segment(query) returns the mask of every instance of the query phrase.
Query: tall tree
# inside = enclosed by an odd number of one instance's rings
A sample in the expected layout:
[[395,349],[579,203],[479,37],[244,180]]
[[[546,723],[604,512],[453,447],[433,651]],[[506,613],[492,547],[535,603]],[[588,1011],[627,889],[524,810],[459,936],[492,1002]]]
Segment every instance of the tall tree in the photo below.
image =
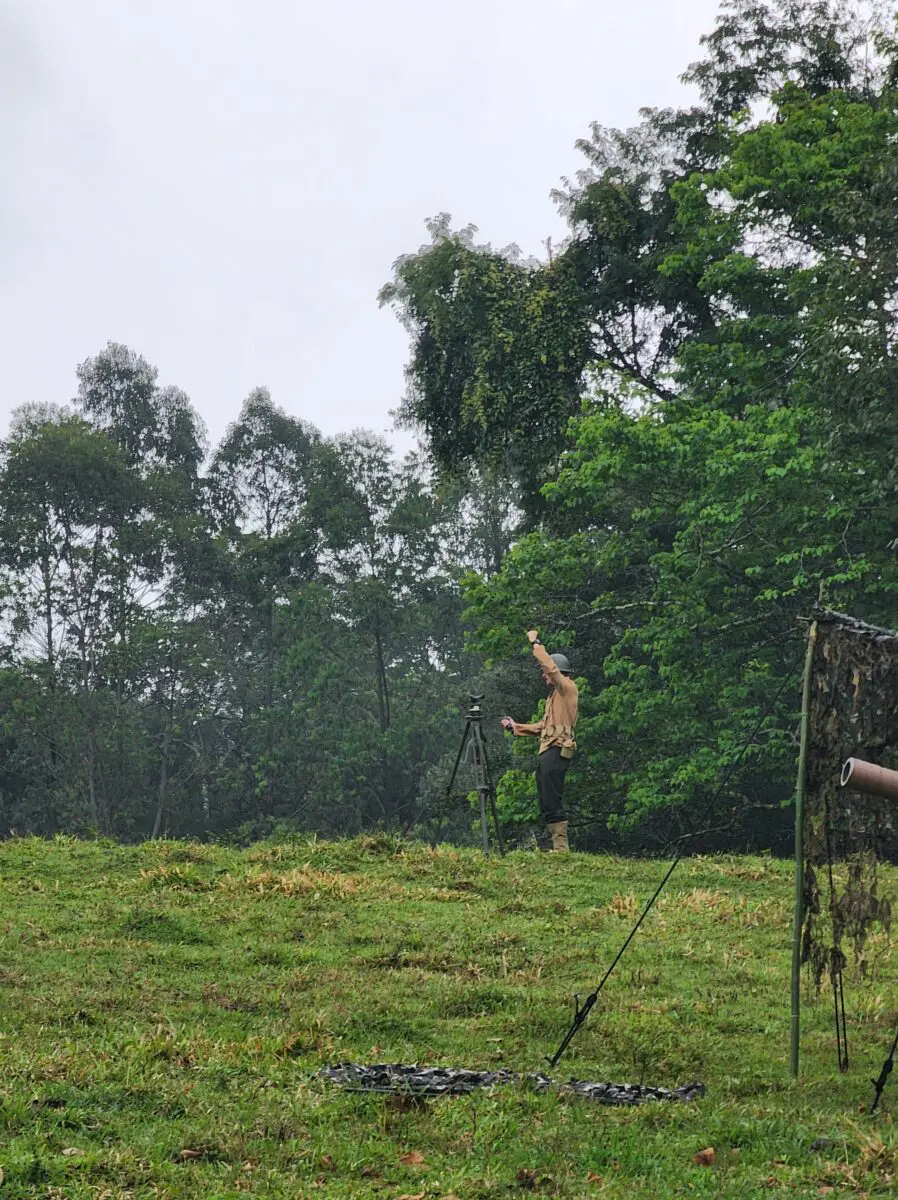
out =
[[[16,604],[14,659],[36,680],[43,694],[42,708],[32,710],[39,738],[46,746],[43,764],[51,810],[47,826],[52,828],[64,807],[68,820],[91,824],[107,833],[139,828],[145,758],[140,736],[141,671],[135,663],[134,631],[166,593],[176,569],[184,523],[196,525],[202,440],[200,424],[183,393],[156,388],[156,371],[126,348],[110,344],[104,352],[80,365],[77,415],[65,409],[32,405],[16,414],[0,470],[0,548]],[[76,718],[68,704],[73,691],[79,698]],[[83,798],[78,800],[72,779],[83,782]]]
[[567,420],[577,409],[581,376],[589,351],[589,317],[582,303],[583,295],[564,259],[547,265],[522,260],[514,247],[501,251],[474,243],[474,227],[452,232],[446,214],[428,223],[431,244],[397,262],[393,281],[381,290],[381,303],[394,305],[412,337],[412,357],[407,369],[408,392],[399,413],[402,424],[425,431],[431,461],[442,471],[458,477],[472,466],[521,480],[523,502],[538,506],[538,488],[548,466],[557,456]]
[[316,576],[317,531],[307,516],[309,491],[314,479],[320,435],[312,426],[290,417],[275,405],[266,389],[257,389],[246,400],[237,421],[230,427],[212,459],[209,474],[210,493],[227,551],[227,567],[219,585],[211,594],[208,612],[217,625],[232,717],[242,728],[234,739],[237,760],[232,780],[247,818],[257,809],[270,816],[289,803],[293,785],[278,764],[284,701],[277,681],[294,636],[289,609],[295,595]]
[[[82,777],[87,795],[87,819],[109,833],[113,819],[101,781],[103,683],[110,659],[116,654],[115,631],[109,624],[110,575],[114,573],[105,532],[133,497],[134,483],[120,449],[101,431],[92,430],[81,418],[71,417],[37,426],[23,426],[7,445],[0,481],[0,505],[3,561],[12,576],[16,602],[19,661],[36,669],[51,702],[62,684],[73,686],[79,694],[83,727]],[[52,725],[48,729],[48,763],[52,775],[58,775],[59,761]]]
[[108,512],[106,522],[94,531],[95,543],[102,546],[105,565],[103,618],[111,644],[107,668],[114,704],[110,790],[127,809],[138,810],[142,799],[134,790],[132,782],[137,776],[129,754],[128,724],[136,718],[131,706],[135,696],[128,677],[134,632],[145,611],[158,604],[178,567],[179,552],[200,496],[198,469],[204,454],[204,430],[186,395],[177,388],[159,388],[156,369],[125,346],[110,342],[103,352],[79,364],[76,405],[93,428],[103,433],[118,449],[127,468],[129,487],[120,491],[118,504]]

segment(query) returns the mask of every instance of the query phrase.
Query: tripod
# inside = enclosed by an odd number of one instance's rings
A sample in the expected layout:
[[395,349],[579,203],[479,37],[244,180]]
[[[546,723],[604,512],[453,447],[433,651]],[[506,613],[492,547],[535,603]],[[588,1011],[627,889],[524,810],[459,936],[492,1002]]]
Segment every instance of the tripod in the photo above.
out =
[[488,802],[495,829],[496,841],[501,855],[505,853],[496,806],[495,791],[487,755],[485,737],[482,727],[483,714],[481,704],[483,696],[469,695],[470,707],[465,715],[465,728],[446,791],[446,797],[450,795],[466,748],[470,747],[472,752],[469,760],[473,762],[479,800],[483,853],[488,856],[490,852],[490,839],[487,809]]

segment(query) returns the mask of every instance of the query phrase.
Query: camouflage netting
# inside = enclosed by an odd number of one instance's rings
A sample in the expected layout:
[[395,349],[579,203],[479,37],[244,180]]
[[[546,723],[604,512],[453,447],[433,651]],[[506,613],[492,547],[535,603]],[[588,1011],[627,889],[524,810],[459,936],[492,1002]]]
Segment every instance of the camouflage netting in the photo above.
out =
[[858,970],[865,971],[865,944],[875,925],[889,929],[891,910],[889,899],[878,894],[877,863],[896,859],[897,802],[844,789],[839,785],[844,760],[854,757],[898,770],[898,634],[835,612],[816,613],[817,637],[812,667],[805,817],[805,923],[803,933],[803,961],[810,963],[817,988],[832,971],[847,966],[843,940],[852,943]]
[[459,1068],[429,1068],[418,1065],[392,1064],[365,1065],[343,1063],[323,1068],[320,1074],[326,1080],[354,1092],[394,1094],[415,1097],[431,1097],[468,1094],[481,1088],[503,1085],[523,1085],[538,1091],[553,1089],[611,1106],[633,1106],[649,1100],[694,1102],[705,1095],[705,1086],[700,1083],[692,1083],[676,1089],[669,1089],[633,1084],[571,1080],[565,1084],[557,1084],[550,1078],[540,1073],[521,1075],[506,1070],[478,1071]]

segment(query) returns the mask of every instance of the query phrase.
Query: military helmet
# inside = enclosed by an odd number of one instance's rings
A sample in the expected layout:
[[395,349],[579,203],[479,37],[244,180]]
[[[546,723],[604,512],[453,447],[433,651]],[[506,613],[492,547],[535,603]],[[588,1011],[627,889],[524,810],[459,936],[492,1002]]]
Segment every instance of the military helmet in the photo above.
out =
[[569,660],[564,654],[558,653],[553,653],[550,656],[558,668],[564,675],[571,675],[571,666]]

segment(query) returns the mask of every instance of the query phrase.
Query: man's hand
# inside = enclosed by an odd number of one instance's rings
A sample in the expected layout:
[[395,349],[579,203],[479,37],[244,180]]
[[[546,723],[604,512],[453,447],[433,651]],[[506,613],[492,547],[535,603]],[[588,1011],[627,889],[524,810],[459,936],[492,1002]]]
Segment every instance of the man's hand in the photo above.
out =
[[531,645],[539,640],[539,634],[537,630],[533,629],[527,632],[527,637]]
[[506,716],[501,719],[500,725],[505,729],[514,732],[516,722],[509,716]]

